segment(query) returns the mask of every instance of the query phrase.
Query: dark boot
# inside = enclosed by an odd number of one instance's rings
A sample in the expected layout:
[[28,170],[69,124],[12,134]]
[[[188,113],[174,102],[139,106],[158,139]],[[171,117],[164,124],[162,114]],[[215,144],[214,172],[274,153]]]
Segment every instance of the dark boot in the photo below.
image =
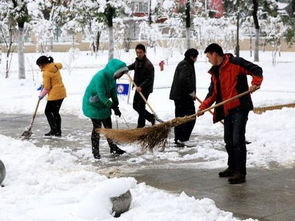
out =
[[53,136],[55,134],[51,129],[48,133],[44,134],[44,136]]
[[95,153],[97,154],[93,153],[94,158],[96,159],[100,159],[101,157],[99,153]]
[[155,121],[156,121],[155,115],[150,113],[147,111],[146,110],[146,114],[147,120],[152,124],[150,125],[155,125]]
[[230,177],[234,175],[234,171],[230,168],[228,167],[226,170],[219,172],[218,176],[219,174],[219,177]]
[[110,144],[110,153],[111,153],[116,156],[121,155],[127,152],[119,148],[116,144],[112,144],[111,146]]
[[184,147],[184,144],[180,142],[179,142],[177,139],[174,143],[176,147]]
[[101,157],[99,151],[99,149],[93,149],[92,147],[92,152],[95,159],[100,159]]
[[54,136],[59,137],[61,137],[61,133],[62,134],[60,130],[55,132],[54,131]]
[[245,183],[246,181],[246,177],[245,175],[240,173],[241,172],[235,172],[237,173],[233,173],[235,174],[230,178],[228,180],[230,184],[236,184]]

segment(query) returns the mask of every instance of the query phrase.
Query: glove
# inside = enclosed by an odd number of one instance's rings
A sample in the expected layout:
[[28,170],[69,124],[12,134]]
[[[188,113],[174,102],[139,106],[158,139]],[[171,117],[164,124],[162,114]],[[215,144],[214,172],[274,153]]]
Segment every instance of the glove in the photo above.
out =
[[119,116],[120,117],[121,117],[121,113],[119,109],[119,107],[115,107],[117,108],[113,108],[115,115]]
[[43,88],[38,97],[39,99],[40,100],[41,100],[47,95],[48,91],[44,88]]
[[118,108],[119,102],[117,101],[113,101],[112,106],[111,104],[111,109],[113,109]]
[[42,91],[43,87],[42,83],[37,89],[38,91]]

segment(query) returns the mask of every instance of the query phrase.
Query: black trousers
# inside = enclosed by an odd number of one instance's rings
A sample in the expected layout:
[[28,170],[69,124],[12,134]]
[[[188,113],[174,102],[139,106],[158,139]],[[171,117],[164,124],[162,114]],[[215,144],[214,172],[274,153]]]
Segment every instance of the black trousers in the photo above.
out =
[[[183,117],[189,115],[195,114],[195,108],[193,99],[189,98],[185,98],[187,99],[178,100],[174,100],[175,104],[175,117]],[[174,130],[175,138],[175,142],[180,141],[188,141],[189,139],[195,124],[196,120],[193,120],[175,127]]]
[[[93,126],[92,134],[91,134],[92,152],[94,154],[99,154],[99,150],[100,134],[95,131],[95,129],[101,128],[103,124],[104,128],[112,128],[112,124],[111,117],[110,117],[102,120],[95,119],[91,119]],[[107,141],[111,149],[111,150],[116,147],[118,147],[113,142],[111,139],[107,139]]]
[[61,107],[63,100],[64,99],[60,99],[60,100],[47,101],[47,103],[45,109],[45,114],[46,116],[52,132],[61,133],[61,117],[59,113],[59,111]]
[[[135,111],[137,111],[139,115],[138,119],[137,128],[143,128],[145,125],[145,120],[152,121],[154,117],[154,115],[147,111],[146,108],[146,104],[145,102],[138,92],[135,92],[133,103],[133,107]],[[147,100],[149,96],[150,93],[146,93],[142,92],[142,93],[146,99]]]
[[225,145],[228,155],[228,167],[233,170],[242,174],[246,175],[246,145],[245,141],[246,125],[248,119],[248,115],[249,111],[240,110],[236,109],[231,111],[225,118],[224,123],[224,139],[226,146]]

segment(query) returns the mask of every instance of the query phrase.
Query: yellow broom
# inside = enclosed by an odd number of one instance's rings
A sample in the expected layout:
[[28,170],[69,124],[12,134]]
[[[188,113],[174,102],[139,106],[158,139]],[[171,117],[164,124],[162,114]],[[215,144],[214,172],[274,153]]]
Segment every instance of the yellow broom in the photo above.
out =
[[[153,150],[154,147],[158,146],[165,145],[171,128],[193,120],[197,117],[197,114],[187,116],[183,117],[178,117],[168,121],[148,127],[143,128],[127,129],[110,129],[102,128],[96,129],[96,133],[100,133],[105,135],[105,137],[117,142],[122,143],[137,143],[141,145],[145,149]],[[204,113],[210,110],[223,105],[241,97],[247,94],[252,93],[249,90],[244,92],[226,100],[206,109],[201,112]]]

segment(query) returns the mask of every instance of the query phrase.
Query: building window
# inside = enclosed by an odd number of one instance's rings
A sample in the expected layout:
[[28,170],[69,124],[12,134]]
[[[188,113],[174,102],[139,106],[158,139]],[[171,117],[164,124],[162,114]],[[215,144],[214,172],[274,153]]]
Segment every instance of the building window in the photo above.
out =
[[131,4],[131,8],[133,13],[148,13],[148,3],[144,2],[132,2]]

